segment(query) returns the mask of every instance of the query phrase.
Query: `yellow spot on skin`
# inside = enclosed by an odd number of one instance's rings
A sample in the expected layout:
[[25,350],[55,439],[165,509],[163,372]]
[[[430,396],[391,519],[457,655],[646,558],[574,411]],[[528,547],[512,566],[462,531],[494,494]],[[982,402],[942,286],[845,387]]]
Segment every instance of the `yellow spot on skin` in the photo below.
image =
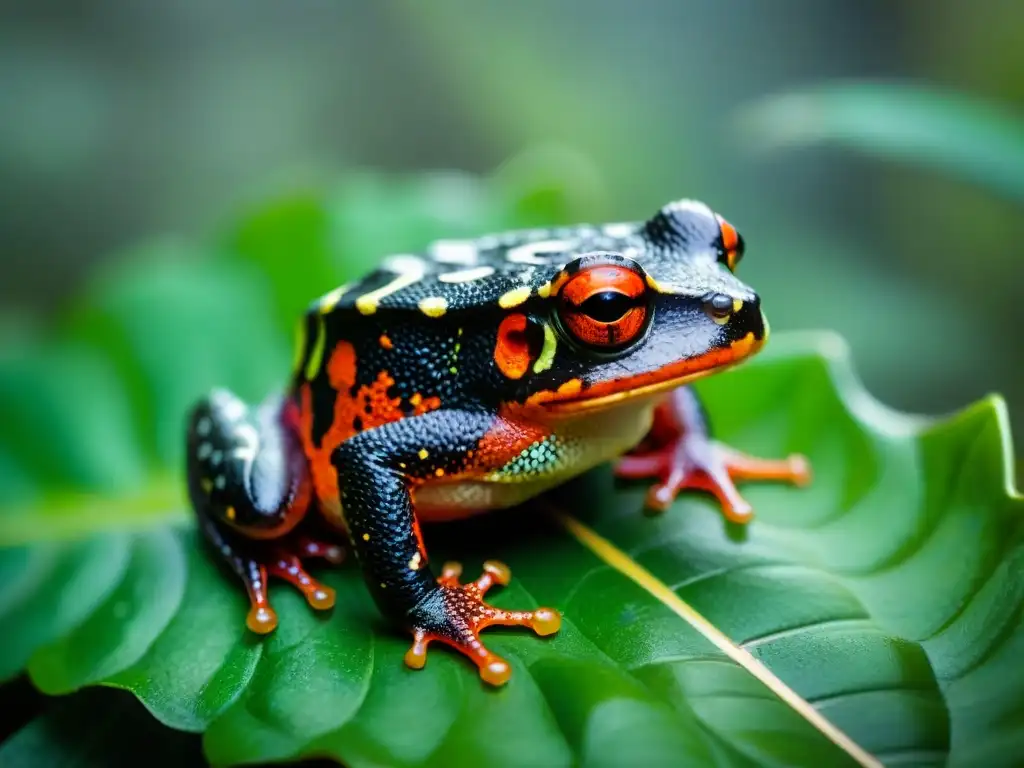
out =
[[540,286],[537,290],[537,295],[542,298],[548,298],[550,295],[552,287],[550,281]]
[[557,392],[561,395],[571,395],[578,394],[582,388],[582,381],[579,379],[572,379],[559,386]]
[[733,312],[739,312],[742,307],[744,303],[742,299],[733,299]]
[[355,305],[359,312],[365,315],[370,315],[375,313],[378,307],[378,302],[377,298],[370,295],[365,295],[357,298]]
[[213,485],[211,480],[207,478],[203,478],[201,481],[201,486],[205,494],[209,494],[212,490]]
[[654,277],[649,274],[646,277],[646,281],[649,287],[653,290],[659,293],[667,293],[663,288],[657,281]]
[[418,453],[418,455],[421,460],[425,460],[429,456],[429,452],[425,449],[421,449]]
[[419,393],[414,393],[409,399],[410,404],[414,407],[419,406],[422,402],[422,395]]
[[740,340],[736,341],[731,344],[732,349],[736,351],[737,355],[744,356],[749,352],[754,343],[754,334],[750,332]]
[[322,363],[326,339],[326,335],[323,317],[321,315],[317,317],[317,335],[313,349],[306,364],[305,373],[306,380],[312,380],[318,373]]
[[294,342],[294,355],[292,369],[297,372],[300,368],[305,350],[306,342],[306,325],[305,318],[300,318],[295,327]]
[[225,514],[228,520],[233,521],[236,519],[237,514],[235,508],[232,506],[228,506],[226,509]]
[[409,569],[414,571],[418,570],[421,566],[421,562],[422,558],[420,553],[416,552],[410,560],[408,564]]
[[379,585],[381,589],[386,589],[386,585],[384,582],[380,582],[380,585]]
[[368,533],[363,533],[361,538],[365,541],[369,541],[370,539],[370,534]]
[[531,294],[531,290],[529,286],[522,286],[511,290],[502,295],[498,300],[499,306],[505,309],[513,308],[521,304],[527,300]]
[[418,305],[421,312],[430,317],[440,317],[444,315],[447,310],[448,304],[447,300],[442,297],[428,297],[421,300]]
[[329,313],[337,304],[351,286],[351,283],[342,285],[326,294],[318,301],[317,306],[318,311],[322,314]]
[[534,373],[539,373],[549,369],[553,362],[557,348],[557,338],[555,332],[549,324],[545,322],[544,327],[544,341],[542,349],[533,367]]
[[381,299],[419,281],[423,277],[425,265],[412,260],[412,263],[404,265],[405,271],[385,286],[357,298],[355,304],[359,312],[365,315],[370,315],[376,312]]
[[406,463],[402,462],[400,462],[398,466],[402,469],[406,469]]
[[569,278],[569,274],[563,269],[554,279],[551,285],[551,293],[557,294],[565,283]]

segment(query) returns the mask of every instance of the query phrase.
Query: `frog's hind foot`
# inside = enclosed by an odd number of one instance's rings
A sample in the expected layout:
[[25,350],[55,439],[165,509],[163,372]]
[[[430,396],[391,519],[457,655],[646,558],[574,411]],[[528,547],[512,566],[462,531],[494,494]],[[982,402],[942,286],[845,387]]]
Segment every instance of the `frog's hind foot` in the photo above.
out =
[[489,651],[480,640],[479,634],[484,628],[495,625],[530,627],[540,636],[552,635],[560,628],[561,614],[552,608],[541,608],[531,611],[507,611],[495,608],[483,601],[483,597],[494,584],[508,585],[511,575],[508,567],[496,561],[486,561],[480,578],[466,584],[460,584],[461,566],[456,563],[446,563],[438,582],[438,587],[426,596],[411,613],[414,643],[405,656],[405,662],[410,668],[421,669],[426,663],[427,645],[435,640],[450,646],[470,658],[479,668],[480,677],[489,684],[499,686],[507,682],[511,674],[511,668],[507,661]]
[[308,575],[300,560],[315,557],[339,564],[345,555],[341,547],[299,535],[293,531],[305,516],[311,499],[311,485],[305,459],[295,433],[294,416],[285,400],[274,398],[254,409],[226,390],[216,390],[192,409],[187,438],[188,485],[193,508],[205,537],[243,581],[251,603],[246,625],[253,631],[264,635],[277,627],[277,617],[267,598],[267,585],[270,575],[285,580],[301,591],[312,608],[320,610],[334,606],[334,591]]
[[623,479],[657,478],[658,482],[651,486],[646,497],[647,506],[658,512],[666,510],[683,489],[698,489],[712,493],[719,501],[724,517],[731,522],[746,523],[753,517],[753,508],[738,491],[735,483],[739,480],[759,480],[787,482],[800,486],[808,484],[811,478],[810,465],[804,456],[795,453],[784,459],[764,459],[746,455],[710,438],[702,411],[693,394],[687,388],[673,392],[657,409],[652,434],[657,440],[648,442],[635,452],[619,460],[614,473]]
[[310,606],[317,610],[327,610],[335,605],[335,591],[311,576],[303,566],[302,559],[318,558],[335,565],[344,561],[345,550],[338,545],[312,540],[300,535],[276,545],[269,545],[262,542],[236,542],[237,537],[225,532],[212,520],[200,518],[205,536],[229,566],[242,580],[249,598],[250,609],[246,618],[246,627],[258,634],[268,634],[277,627],[278,617],[270,603],[268,595],[269,577],[276,577],[291,584],[301,592]]

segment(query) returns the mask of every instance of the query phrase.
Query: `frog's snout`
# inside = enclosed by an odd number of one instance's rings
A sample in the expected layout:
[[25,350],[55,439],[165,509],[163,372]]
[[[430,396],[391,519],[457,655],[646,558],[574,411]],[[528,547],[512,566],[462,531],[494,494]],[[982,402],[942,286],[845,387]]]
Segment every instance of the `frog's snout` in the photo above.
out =
[[762,341],[766,336],[767,326],[765,317],[762,311],[759,298],[744,302],[733,313],[727,326],[729,341],[737,341],[743,339],[752,334],[755,341]]

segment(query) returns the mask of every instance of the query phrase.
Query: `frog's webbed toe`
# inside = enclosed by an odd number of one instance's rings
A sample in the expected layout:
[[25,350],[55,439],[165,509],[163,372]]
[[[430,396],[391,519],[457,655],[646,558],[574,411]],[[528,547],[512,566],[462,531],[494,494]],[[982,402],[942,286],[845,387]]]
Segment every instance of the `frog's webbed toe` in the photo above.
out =
[[466,584],[460,584],[461,566],[456,563],[445,563],[437,588],[426,596],[411,613],[414,643],[405,656],[406,665],[419,670],[426,664],[427,645],[435,640],[450,646],[470,658],[478,667],[481,678],[491,685],[502,685],[509,680],[512,671],[507,661],[487,649],[478,636],[485,627],[496,625],[529,627],[542,636],[553,634],[560,628],[561,614],[552,608],[539,608],[532,611],[508,611],[496,608],[484,602],[483,597],[494,584],[507,585],[511,575],[507,566],[496,561],[486,561],[480,578]]
[[804,456],[795,453],[784,459],[766,459],[749,456],[710,438],[703,414],[692,392],[685,388],[674,392],[657,408],[653,437],[635,452],[619,460],[615,470],[617,476],[625,478],[656,478],[647,495],[647,505],[655,511],[664,511],[683,489],[698,489],[712,493],[720,502],[724,516],[731,522],[746,523],[753,517],[753,508],[737,490],[736,480],[782,481],[803,487],[811,481],[810,465]]
[[224,560],[242,580],[250,601],[250,608],[245,625],[256,634],[268,634],[277,627],[278,617],[270,602],[268,594],[269,577],[275,577],[290,583],[302,593],[311,607],[317,610],[325,610],[334,606],[335,591],[311,576],[303,566],[302,559],[317,558],[336,564],[344,561],[344,550],[338,545],[316,541],[300,536],[280,543],[237,541],[237,537],[226,536],[212,521],[203,520],[207,537],[219,550]]

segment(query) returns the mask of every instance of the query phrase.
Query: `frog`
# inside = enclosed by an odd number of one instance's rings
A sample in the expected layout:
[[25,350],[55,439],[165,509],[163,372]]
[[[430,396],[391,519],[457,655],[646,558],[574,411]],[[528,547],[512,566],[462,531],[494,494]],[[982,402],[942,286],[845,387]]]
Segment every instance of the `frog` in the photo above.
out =
[[[663,513],[685,489],[712,495],[726,520],[743,526],[753,518],[753,508],[736,488],[739,481],[772,481],[801,486],[811,481],[807,457],[761,458],[743,453],[713,438],[708,415],[692,384],[740,365],[763,348],[771,331],[758,294],[735,274],[747,247],[738,230],[705,202],[688,198],[666,203],[645,220],[515,230],[472,238],[434,240],[417,252],[391,254],[364,276],[314,299],[297,322],[294,364],[279,389],[251,405],[221,386],[195,401],[186,419],[187,486],[192,509],[203,538],[243,583],[249,598],[248,629],[262,635],[273,631],[279,620],[267,596],[270,576],[295,585],[315,611],[332,609],[337,594],[307,571],[308,559],[338,564],[351,552],[379,613],[412,640],[403,662],[411,669],[423,669],[431,642],[468,656],[485,684],[501,686],[511,678],[511,665],[482,642],[481,630],[492,625],[518,626],[545,637],[559,632],[563,614],[553,606],[507,611],[484,600],[490,588],[510,583],[511,569],[499,560],[486,560],[477,579],[463,581],[460,563],[447,562],[436,572],[420,527],[502,509],[529,508],[528,502],[608,461],[623,481],[649,481],[645,506]],[[314,519],[325,525],[317,537],[299,523]]]

